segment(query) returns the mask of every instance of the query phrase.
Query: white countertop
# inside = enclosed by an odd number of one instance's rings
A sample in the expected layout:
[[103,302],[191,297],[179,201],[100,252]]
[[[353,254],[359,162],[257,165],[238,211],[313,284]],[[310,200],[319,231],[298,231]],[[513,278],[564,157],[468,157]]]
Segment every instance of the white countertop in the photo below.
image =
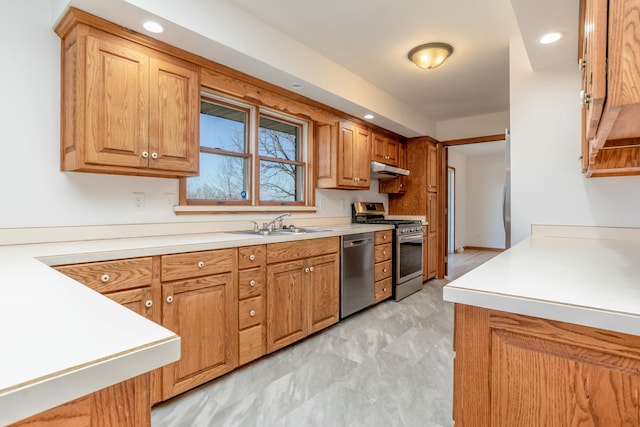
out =
[[445,286],[443,293],[445,300],[453,302],[578,324],[636,335],[640,334],[640,230],[597,227],[560,227],[534,226],[532,236]]
[[175,334],[52,269],[50,265],[85,262],[193,251],[334,236],[393,228],[386,225],[342,225],[326,227],[328,231],[290,236],[261,236],[227,233],[213,233],[79,241],[39,244],[0,246],[0,321],[3,343],[0,355],[0,425],[5,425],[177,360],[180,354],[180,339]]

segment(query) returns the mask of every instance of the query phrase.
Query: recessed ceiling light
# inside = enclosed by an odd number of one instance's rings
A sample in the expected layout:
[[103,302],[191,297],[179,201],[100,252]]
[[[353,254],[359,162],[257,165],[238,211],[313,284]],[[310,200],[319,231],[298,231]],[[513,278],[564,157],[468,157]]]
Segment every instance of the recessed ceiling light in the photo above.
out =
[[374,118],[374,115],[370,113],[366,114],[364,116],[365,119],[370,120]]
[[546,34],[539,38],[539,43],[542,44],[549,44],[554,43],[561,39],[564,35],[562,32],[551,32]]
[[292,83],[290,86],[291,88],[295,90],[299,90],[303,88],[304,86],[303,84],[299,83]]
[[154,33],[161,33],[165,30],[164,29],[162,25],[154,21],[146,21],[143,23],[143,27],[148,31]]

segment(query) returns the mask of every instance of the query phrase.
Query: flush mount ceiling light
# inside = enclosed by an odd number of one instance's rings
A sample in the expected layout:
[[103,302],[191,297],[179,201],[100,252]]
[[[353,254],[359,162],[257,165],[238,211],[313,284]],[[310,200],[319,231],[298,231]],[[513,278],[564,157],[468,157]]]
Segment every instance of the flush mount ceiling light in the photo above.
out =
[[374,115],[370,113],[366,114],[364,116],[365,119],[370,120],[374,118]]
[[453,52],[453,48],[451,45],[444,43],[427,43],[413,48],[408,54],[408,58],[419,67],[425,69],[432,69],[441,65]]
[[162,25],[154,21],[146,21],[143,23],[143,27],[148,31],[154,33],[161,33],[165,30],[164,29]]
[[546,34],[539,38],[539,40],[538,40],[540,44],[551,44],[556,42],[561,39],[564,35],[562,32],[551,32]]

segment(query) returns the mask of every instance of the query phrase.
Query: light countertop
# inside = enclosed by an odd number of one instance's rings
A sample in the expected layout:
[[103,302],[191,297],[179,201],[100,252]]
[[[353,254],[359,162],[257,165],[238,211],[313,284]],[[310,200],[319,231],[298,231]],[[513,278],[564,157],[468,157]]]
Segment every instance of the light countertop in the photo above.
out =
[[453,302],[561,321],[636,335],[640,335],[640,230],[598,227],[533,226],[532,236],[445,286],[443,293],[445,300]]
[[177,360],[180,354],[180,338],[171,331],[135,313],[52,269],[50,265],[57,265],[184,252],[335,236],[392,228],[385,225],[342,225],[327,227],[327,231],[289,236],[261,236],[237,234],[227,232],[93,240],[0,246],[0,287],[3,296],[0,300],[0,323],[2,330],[3,345],[0,354],[0,425],[5,425]]

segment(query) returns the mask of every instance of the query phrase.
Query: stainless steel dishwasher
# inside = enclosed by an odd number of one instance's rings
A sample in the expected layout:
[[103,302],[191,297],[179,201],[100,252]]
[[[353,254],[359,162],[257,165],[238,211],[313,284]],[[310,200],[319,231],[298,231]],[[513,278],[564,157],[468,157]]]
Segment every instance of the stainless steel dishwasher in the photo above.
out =
[[341,267],[341,288],[340,317],[341,319],[367,307],[374,303],[374,232],[361,233],[342,236]]

